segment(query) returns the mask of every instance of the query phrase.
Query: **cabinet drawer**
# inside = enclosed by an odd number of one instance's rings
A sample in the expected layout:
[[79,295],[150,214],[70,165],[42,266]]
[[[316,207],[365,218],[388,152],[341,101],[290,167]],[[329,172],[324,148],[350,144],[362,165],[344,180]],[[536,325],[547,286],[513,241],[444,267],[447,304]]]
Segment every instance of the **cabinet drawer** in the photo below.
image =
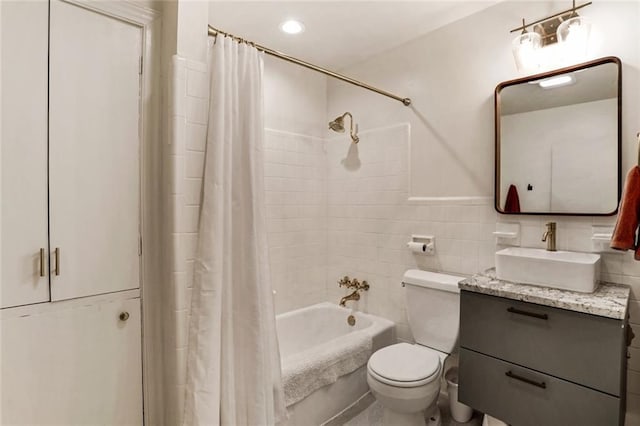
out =
[[623,392],[625,358],[623,321],[492,296],[463,291],[461,295],[460,323],[460,346],[498,358],[618,396]]
[[613,396],[547,375],[462,348],[460,353],[459,372],[459,400],[476,409],[496,417],[514,426],[610,426],[619,425],[623,419],[621,412],[621,399]]

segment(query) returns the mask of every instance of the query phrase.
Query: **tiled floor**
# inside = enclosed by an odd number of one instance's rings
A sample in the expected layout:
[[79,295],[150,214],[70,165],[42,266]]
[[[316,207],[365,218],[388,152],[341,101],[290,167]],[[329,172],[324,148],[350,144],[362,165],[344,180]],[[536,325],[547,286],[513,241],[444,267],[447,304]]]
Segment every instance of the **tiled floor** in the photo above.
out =
[[[382,422],[382,405],[375,400],[370,406],[355,417],[348,421],[344,426],[393,426],[391,425],[384,425]],[[459,423],[451,418],[449,410],[449,403],[447,397],[441,396],[438,402],[442,418],[441,426],[480,426],[482,423],[482,415],[476,412],[470,421],[466,423]]]

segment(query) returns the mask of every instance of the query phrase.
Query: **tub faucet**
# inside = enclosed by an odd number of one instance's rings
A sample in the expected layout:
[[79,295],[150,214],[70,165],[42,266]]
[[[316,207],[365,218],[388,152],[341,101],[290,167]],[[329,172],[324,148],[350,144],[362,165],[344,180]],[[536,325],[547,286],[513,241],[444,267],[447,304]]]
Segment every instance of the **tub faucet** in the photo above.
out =
[[342,297],[339,303],[340,306],[345,307],[346,302],[348,301],[352,301],[352,300],[356,301],[360,300],[360,296],[358,288],[350,294],[344,297]]
[[556,222],[550,222],[546,224],[546,230],[543,235],[542,242],[547,242],[546,251],[556,251]]

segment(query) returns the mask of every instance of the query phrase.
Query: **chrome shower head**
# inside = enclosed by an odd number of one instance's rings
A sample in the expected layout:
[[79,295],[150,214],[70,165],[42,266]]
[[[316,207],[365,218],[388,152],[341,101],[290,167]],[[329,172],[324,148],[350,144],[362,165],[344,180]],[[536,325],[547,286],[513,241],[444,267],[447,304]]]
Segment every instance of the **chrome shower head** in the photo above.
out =
[[329,123],[329,128],[334,131],[340,133],[344,133],[345,131],[344,123],[344,119],[347,115],[350,119],[350,135],[353,142],[357,144],[359,142],[359,138],[357,135],[357,125],[356,123],[354,132],[354,124],[352,114],[346,111],[344,114],[338,117]]

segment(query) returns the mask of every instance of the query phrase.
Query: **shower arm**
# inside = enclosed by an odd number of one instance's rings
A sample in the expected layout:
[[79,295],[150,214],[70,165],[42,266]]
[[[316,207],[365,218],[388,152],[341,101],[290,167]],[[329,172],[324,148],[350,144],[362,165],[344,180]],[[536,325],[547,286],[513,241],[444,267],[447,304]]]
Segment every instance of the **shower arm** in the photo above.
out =
[[357,142],[355,141],[359,141],[359,137],[357,135],[357,124],[356,127],[356,132],[355,134],[354,131],[354,122],[352,114],[349,112],[345,112],[342,116],[343,118],[348,116],[350,120],[350,135],[352,139],[356,144]]

